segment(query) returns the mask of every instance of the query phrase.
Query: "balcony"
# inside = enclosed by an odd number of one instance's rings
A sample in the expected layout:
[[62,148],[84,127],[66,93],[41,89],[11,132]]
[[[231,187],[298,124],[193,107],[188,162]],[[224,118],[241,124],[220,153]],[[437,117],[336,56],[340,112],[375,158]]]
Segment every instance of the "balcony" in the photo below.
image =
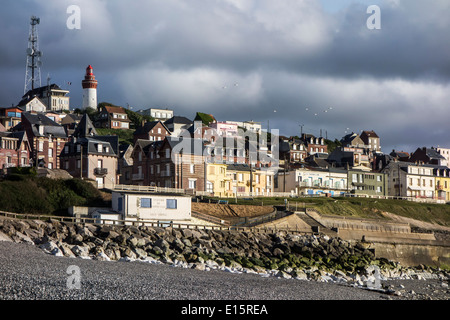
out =
[[94,171],[94,175],[99,176],[104,176],[108,174],[108,169],[106,168],[95,168]]

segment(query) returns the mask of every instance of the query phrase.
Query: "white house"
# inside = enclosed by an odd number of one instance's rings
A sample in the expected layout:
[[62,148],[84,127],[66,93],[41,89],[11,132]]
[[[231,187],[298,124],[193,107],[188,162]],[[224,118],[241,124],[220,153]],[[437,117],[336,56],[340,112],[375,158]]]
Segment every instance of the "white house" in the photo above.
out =
[[333,168],[321,170],[297,169],[285,173],[281,170],[278,174],[278,182],[275,191],[278,192],[293,192],[298,195],[318,195],[326,193],[329,193],[334,196],[342,194],[347,192],[347,171]]
[[122,220],[136,220],[167,221],[178,222],[189,221],[191,218],[191,197],[183,194],[159,193],[136,191],[118,191],[114,190],[112,193],[112,209],[120,215]]
[[383,171],[383,172],[388,174],[388,188],[389,196],[413,197],[418,198],[429,198],[433,199],[435,196],[435,177],[432,170],[437,166],[429,165],[418,165],[414,163],[404,162],[396,162],[394,161],[389,163]]

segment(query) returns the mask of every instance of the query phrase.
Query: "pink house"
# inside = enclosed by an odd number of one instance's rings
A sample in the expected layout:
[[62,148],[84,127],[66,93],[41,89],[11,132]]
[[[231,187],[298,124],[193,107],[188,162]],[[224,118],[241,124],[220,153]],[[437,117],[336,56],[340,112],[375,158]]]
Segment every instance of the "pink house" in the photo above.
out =
[[234,123],[220,122],[210,123],[210,127],[216,130],[219,135],[225,137],[236,137],[238,134],[238,125]]

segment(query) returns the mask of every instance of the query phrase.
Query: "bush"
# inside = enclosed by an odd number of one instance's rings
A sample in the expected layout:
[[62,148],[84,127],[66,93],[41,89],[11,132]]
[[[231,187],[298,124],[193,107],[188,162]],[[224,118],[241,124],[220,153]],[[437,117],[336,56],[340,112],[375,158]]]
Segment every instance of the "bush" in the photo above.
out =
[[33,177],[15,174],[13,179],[7,180],[0,183],[0,210],[19,213],[44,214],[66,214],[69,207],[74,206],[101,206],[105,205],[99,191],[90,183],[77,179],[64,180],[62,179],[53,179],[42,177]]

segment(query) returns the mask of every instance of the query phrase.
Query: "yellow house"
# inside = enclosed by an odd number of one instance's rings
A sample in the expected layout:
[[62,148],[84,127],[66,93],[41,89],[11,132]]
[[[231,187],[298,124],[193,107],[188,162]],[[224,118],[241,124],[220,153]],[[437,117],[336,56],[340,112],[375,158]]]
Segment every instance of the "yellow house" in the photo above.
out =
[[450,177],[447,177],[439,176],[437,177],[436,178],[436,194],[438,198],[439,199],[443,200],[450,201]]
[[230,189],[230,183],[231,179],[227,174],[227,164],[222,164],[208,163],[207,168],[207,174],[206,191],[211,194],[217,197],[231,197],[232,195]]
[[227,166],[227,176],[229,177],[230,183],[226,184],[227,194],[231,194],[231,196],[236,196],[236,191],[238,195],[254,195],[258,196],[271,195],[273,191],[273,182],[274,172],[270,171],[253,169],[251,170],[250,166],[243,164],[232,164]]

